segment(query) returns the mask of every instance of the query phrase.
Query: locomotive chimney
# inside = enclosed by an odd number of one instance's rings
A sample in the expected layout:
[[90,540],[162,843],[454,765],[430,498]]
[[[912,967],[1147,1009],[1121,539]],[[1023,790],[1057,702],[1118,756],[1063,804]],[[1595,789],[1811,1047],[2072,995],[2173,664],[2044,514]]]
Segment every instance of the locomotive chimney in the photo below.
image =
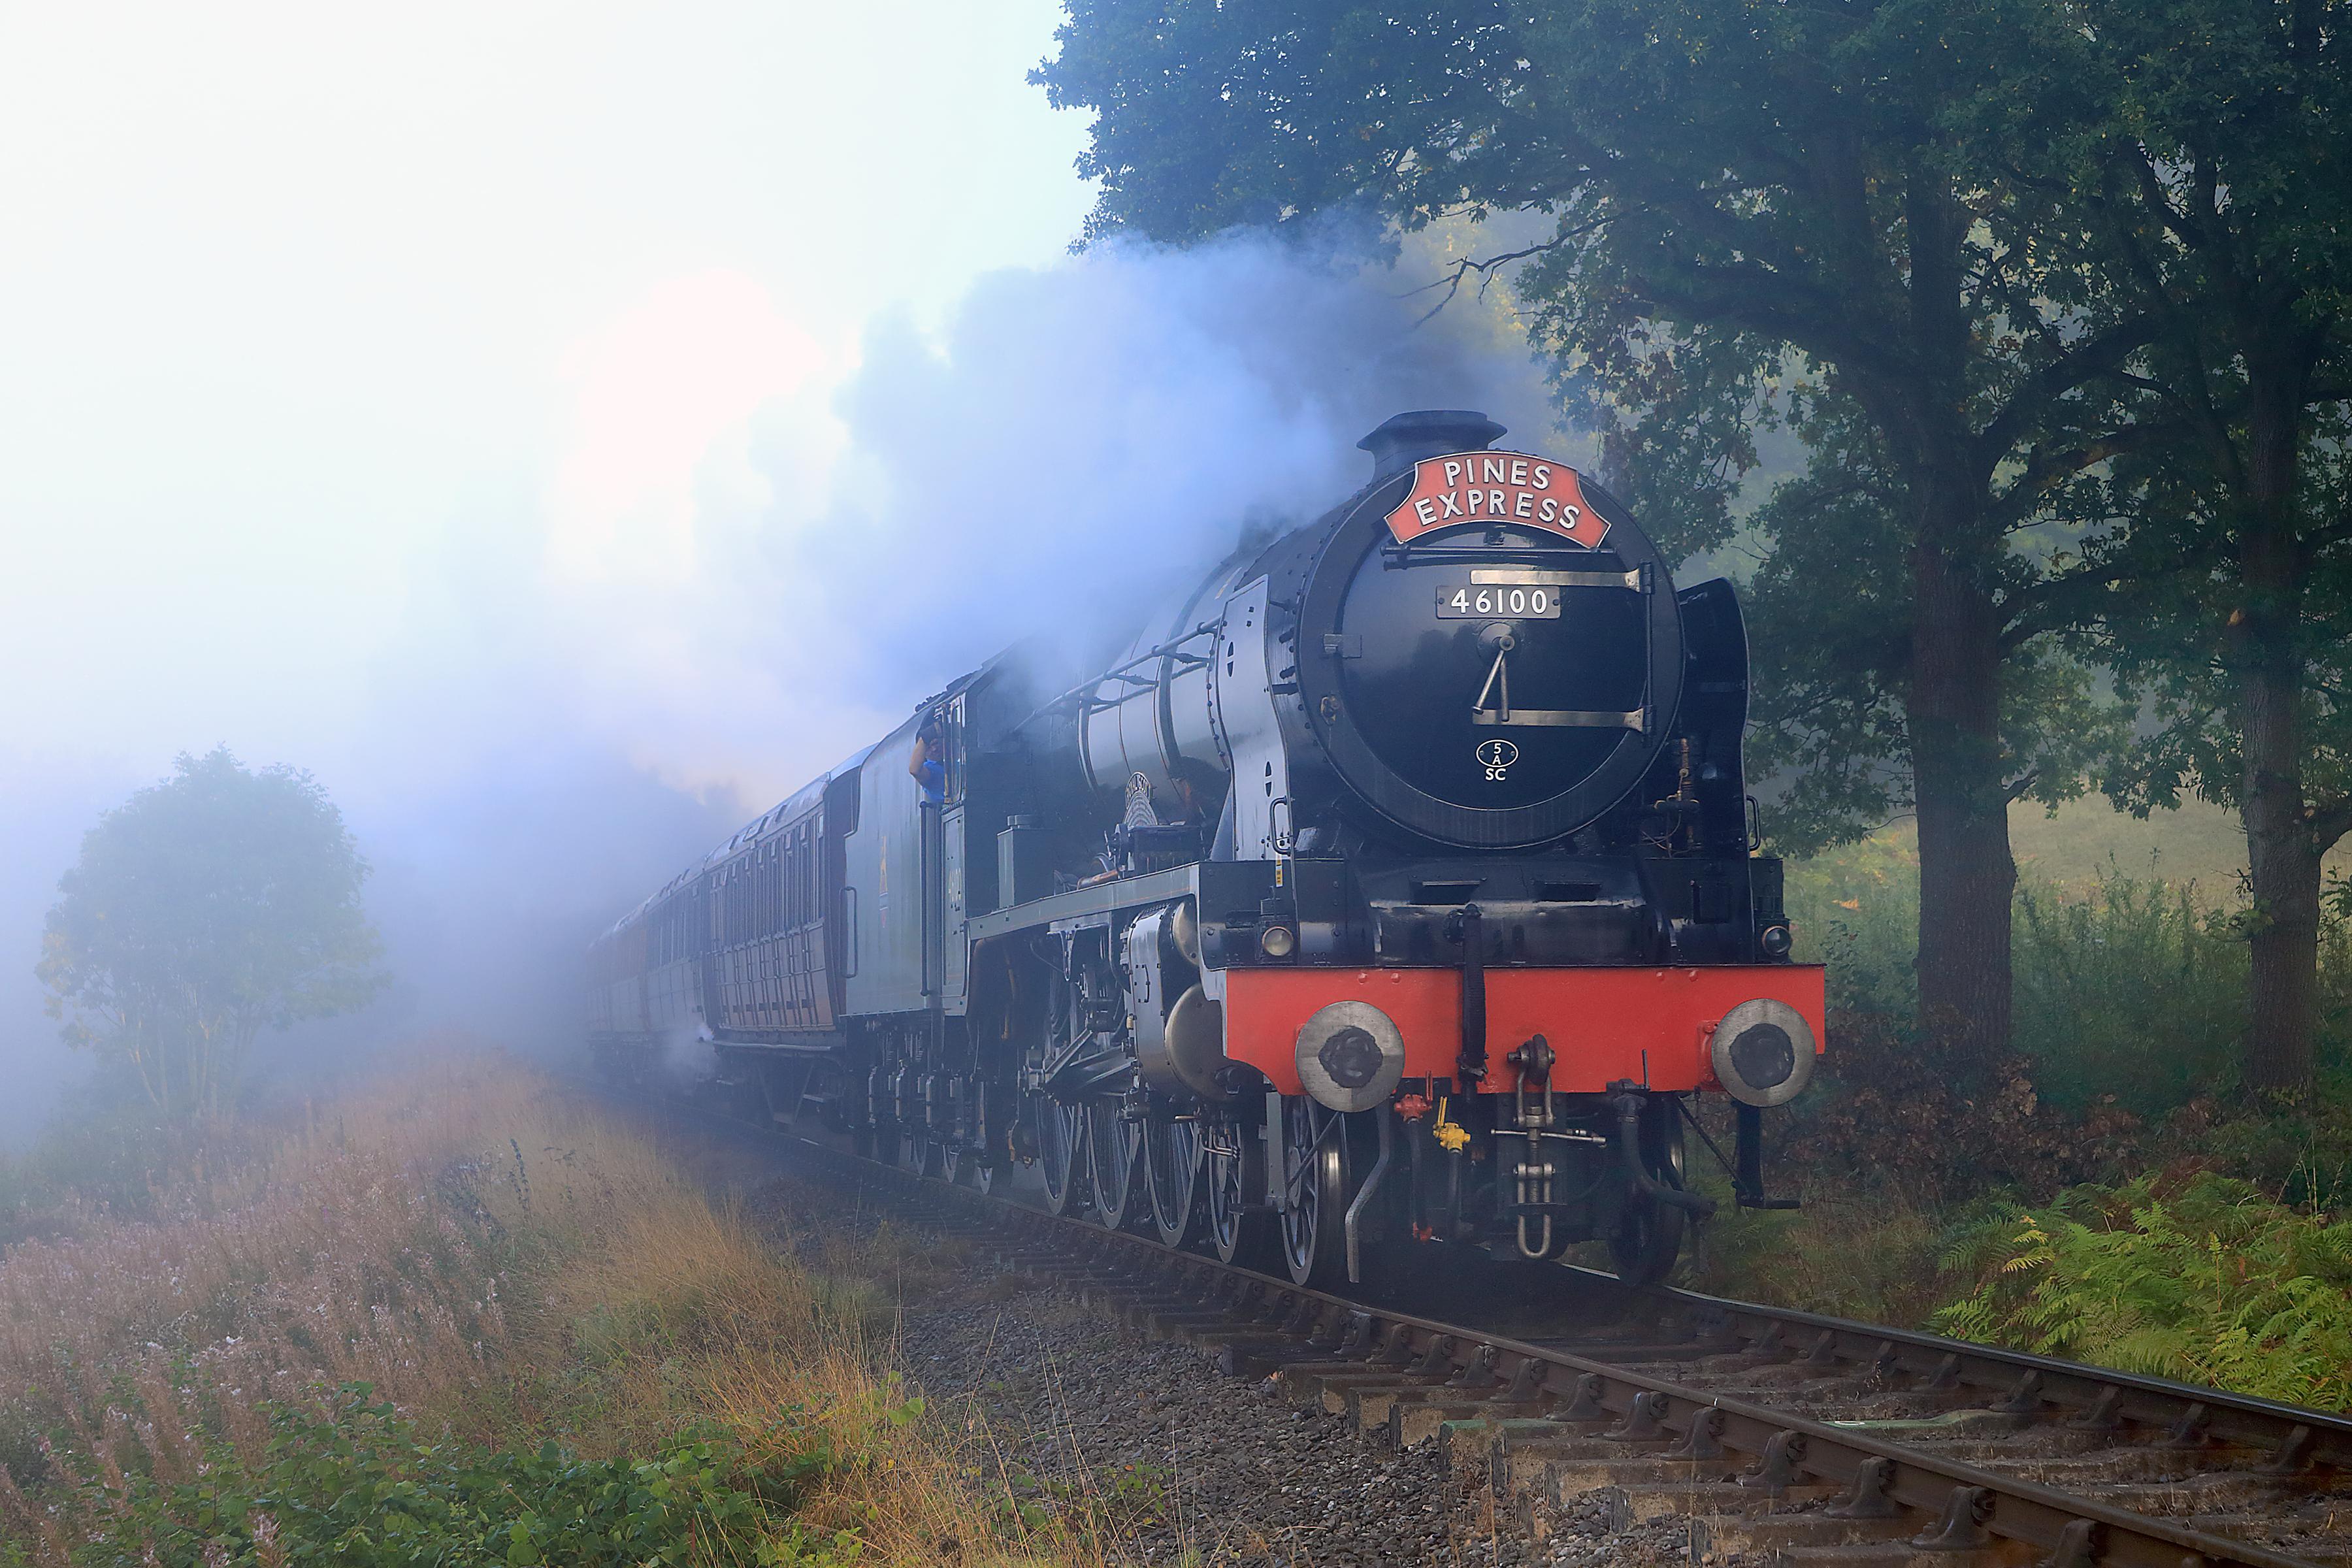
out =
[[1357,444],[1371,455],[1374,461],[1374,483],[1407,470],[1420,458],[1461,451],[1486,448],[1507,430],[1481,412],[1469,410],[1423,410],[1402,413],[1389,419]]

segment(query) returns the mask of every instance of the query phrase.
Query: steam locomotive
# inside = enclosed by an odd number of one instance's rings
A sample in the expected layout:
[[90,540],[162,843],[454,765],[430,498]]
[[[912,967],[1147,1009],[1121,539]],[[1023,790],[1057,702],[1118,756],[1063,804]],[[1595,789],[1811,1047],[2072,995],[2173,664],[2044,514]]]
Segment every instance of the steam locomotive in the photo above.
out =
[[[1047,1205],[1328,1285],[1433,1241],[1541,1259],[1604,1240],[1622,1278],[1654,1281],[1672,1267],[1689,1221],[1714,1208],[1687,1178],[1685,1131],[1696,1131],[1741,1205],[1788,1206],[1765,1193],[1762,1113],[1800,1093],[1822,1037],[1822,971],[1790,962],[1779,861],[1759,856],[1741,758],[1748,657],[1738,604],[1722,579],[1676,590],[1657,551],[1613,497],[1560,460],[1493,447],[1504,428],[1475,411],[1402,413],[1366,437],[1370,481],[1315,522],[1245,546],[1153,615],[1107,668],[1064,689],[1016,651],[950,683],[885,738],[756,819],[604,933],[589,953],[589,1042],[609,1071],[638,1073],[681,1039],[708,1042],[717,1078],[781,1126],[835,1136],[928,1175],[981,1185],[1034,1168]],[[1731,1100],[1730,1153],[1702,1131],[1692,1101],[1713,1092]]]

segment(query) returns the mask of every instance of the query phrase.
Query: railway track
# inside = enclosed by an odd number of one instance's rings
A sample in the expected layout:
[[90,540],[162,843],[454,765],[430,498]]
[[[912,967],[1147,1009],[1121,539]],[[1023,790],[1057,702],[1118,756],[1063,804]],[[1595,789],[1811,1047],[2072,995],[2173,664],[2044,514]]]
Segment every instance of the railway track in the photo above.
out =
[[1455,1464],[1479,1468],[1538,1537],[1561,1509],[1598,1495],[1620,1523],[1673,1514],[1688,1521],[1691,1555],[1749,1554],[1822,1568],[1872,1568],[1902,1563],[2039,1564],[2045,1568],[2191,1568],[2227,1563],[2352,1567],[2352,1421],[2340,1415],[1948,1339],[1662,1288],[1633,1289],[1590,1270],[1560,1270],[1576,1321],[1536,1324],[1522,1305],[1444,1322],[1384,1303],[1318,1292],[1083,1221],[796,1140],[807,1173],[850,1185],[932,1226],[980,1239],[1023,1273],[1073,1292],[1147,1332],[1202,1346],[1231,1374],[1276,1378],[1295,1397],[1348,1415],[1373,1439],[1400,1448],[1436,1442]]

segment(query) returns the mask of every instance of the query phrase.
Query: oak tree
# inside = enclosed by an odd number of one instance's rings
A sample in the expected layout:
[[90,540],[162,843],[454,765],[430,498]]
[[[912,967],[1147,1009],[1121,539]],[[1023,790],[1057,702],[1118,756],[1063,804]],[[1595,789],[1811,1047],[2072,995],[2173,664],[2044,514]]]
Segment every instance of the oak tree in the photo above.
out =
[[2323,856],[2352,828],[2352,658],[2344,636],[2352,604],[2352,479],[2346,452],[2352,384],[2352,76],[2343,32],[2347,7],[2332,0],[2076,0],[2039,18],[2033,81],[1985,117],[2016,174],[2081,206],[2099,286],[2157,329],[2136,375],[2164,441],[2138,443],[2116,470],[2146,529],[2170,532],[2174,553],[2203,563],[2193,577],[2122,583],[2110,616],[2108,656],[2167,721],[2119,791],[2144,809],[2186,787],[2242,812],[2250,863],[2252,980],[2243,1076],[2254,1089],[2295,1089],[2313,1075]]

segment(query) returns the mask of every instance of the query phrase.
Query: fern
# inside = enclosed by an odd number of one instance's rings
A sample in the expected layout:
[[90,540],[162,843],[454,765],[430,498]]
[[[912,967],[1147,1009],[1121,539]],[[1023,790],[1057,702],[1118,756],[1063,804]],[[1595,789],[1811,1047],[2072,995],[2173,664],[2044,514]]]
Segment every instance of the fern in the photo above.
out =
[[1960,1230],[1946,1251],[1946,1268],[1975,1280],[1974,1288],[1934,1314],[1934,1327],[1958,1336],[2329,1409],[2352,1408],[2352,1225],[2275,1204],[2246,1183],[2200,1172],[2183,1183],[2151,1174],[2117,1187],[2077,1186],[2040,1210],[2004,1206]]

